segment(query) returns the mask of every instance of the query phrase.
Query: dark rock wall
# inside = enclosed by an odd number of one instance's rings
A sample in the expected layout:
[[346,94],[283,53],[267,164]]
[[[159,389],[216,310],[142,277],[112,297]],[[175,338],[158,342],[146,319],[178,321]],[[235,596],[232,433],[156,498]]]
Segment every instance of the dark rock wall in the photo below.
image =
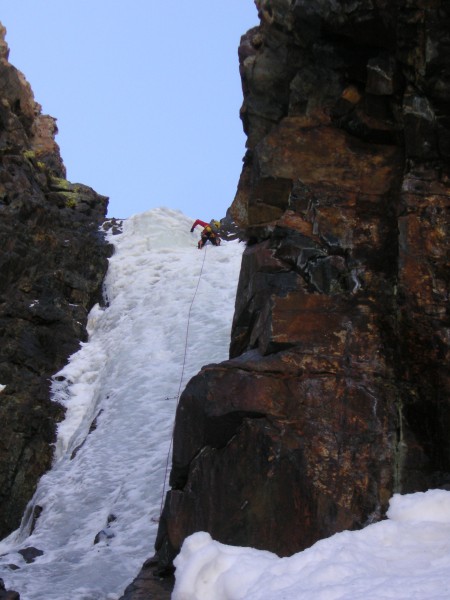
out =
[[359,528],[383,517],[391,494],[450,485],[448,342],[448,222],[450,138],[450,2],[437,0],[257,0],[261,24],[242,37],[239,53],[244,99],[241,115],[248,140],[242,173],[231,214],[248,239],[238,288],[229,362],[204,368],[186,387],[177,411],[171,484],[156,545],[160,564],[168,564],[188,534],[205,529],[221,542],[265,548],[286,556],[338,531]]
[[18,526],[25,507],[34,492],[38,479],[50,467],[56,422],[62,417],[62,408],[50,400],[50,377],[60,369],[86,336],[87,313],[95,302],[101,301],[103,280],[110,250],[99,230],[107,210],[107,199],[84,185],[72,184],[65,179],[65,169],[54,137],[57,130],[54,118],[42,114],[23,75],[8,62],[8,49],[4,39],[5,31],[0,23],[0,386],[4,386],[0,392],[0,538]]

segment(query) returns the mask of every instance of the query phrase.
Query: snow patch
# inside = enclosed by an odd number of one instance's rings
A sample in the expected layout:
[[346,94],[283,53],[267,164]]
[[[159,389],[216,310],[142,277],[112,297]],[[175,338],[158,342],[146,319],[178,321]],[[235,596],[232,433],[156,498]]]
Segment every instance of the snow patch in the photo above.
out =
[[387,521],[379,522],[359,531],[346,531],[320,541],[310,548],[289,558],[279,558],[274,554],[249,548],[231,547],[215,541],[205,532],[196,533],[186,539],[176,560],[176,582],[172,600],[314,600],[426,600],[441,600],[450,596],[450,492],[442,490],[432,490],[403,496],[396,494],[391,501]]

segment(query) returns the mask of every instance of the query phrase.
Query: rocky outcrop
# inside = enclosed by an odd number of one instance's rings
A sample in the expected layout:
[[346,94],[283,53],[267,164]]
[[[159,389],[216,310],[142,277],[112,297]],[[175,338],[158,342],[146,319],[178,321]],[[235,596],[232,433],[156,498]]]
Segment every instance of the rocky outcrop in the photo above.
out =
[[119,600],[170,600],[175,581],[173,575],[161,577],[155,574],[155,566],[150,558],[143,566],[140,572],[133,582],[126,588],[123,595]]
[[4,583],[2,579],[0,579],[0,600],[20,600],[20,596],[17,592],[13,591],[9,591],[5,589]]
[[42,114],[23,75],[8,62],[8,48],[4,39],[5,29],[0,25],[0,353],[0,421],[3,425],[0,440],[0,538],[16,528],[40,476],[50,467],[56,422],[62,417],[62,408],[50,400],[50,377],[58,371],[86,337],[87,313],[95,302],[102,301],[101,287],[111,249],[98,231],[107,209],[107,198],[97,194],[89,187],[68,182],[55,138],[56,123],[53,118]]
[[204,529],[221,542],[267,549],[284,556],[303,549],[319,539],[345,529],[360,528],[383,517],[391,494],[450,486],[448,343],[448,222],[450,138],[449,4],[439,0],[410,0],[401,3],[382,0],[258,0],[261,25],[243,36],[239,52],[244,98],[241,114],[248,141],[244,166],[231,213],[238,226],[244,227],[249,244],[244,254],[237,296],[229,362],[207,366],[186,386],[177,411],[171,479],[156,546],[161,569],[169,566],[187,535]]

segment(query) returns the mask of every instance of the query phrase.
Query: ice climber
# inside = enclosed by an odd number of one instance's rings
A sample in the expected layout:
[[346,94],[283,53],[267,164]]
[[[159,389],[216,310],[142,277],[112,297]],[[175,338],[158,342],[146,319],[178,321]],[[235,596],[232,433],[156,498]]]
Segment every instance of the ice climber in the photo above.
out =
[[198,243],[198,248],[201,250],[208,240],[215,246],[219,246],[221,242],[221,239],[219,235],[220,222],[216,220],[212,219],[209,223],[207,223],[199,219],[197,219],[192,226],[190,231],[193,232],[196,226],[200,225],[204,228],[201,233],[201,238]]

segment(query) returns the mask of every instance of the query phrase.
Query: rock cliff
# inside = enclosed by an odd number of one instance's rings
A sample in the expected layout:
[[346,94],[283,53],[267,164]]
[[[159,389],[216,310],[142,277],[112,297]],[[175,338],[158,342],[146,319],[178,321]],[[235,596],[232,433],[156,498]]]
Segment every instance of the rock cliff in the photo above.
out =
[[245,229],[248,246],[244,254],[236,304],[229,362],[204,367],[185,389],[177,409],[171,478],[156,546],[160,569],[168,565],[187,535],[203,529],[223,543],[267,549],[284,556],[306,548],[319,539],[345,529],[360,528],[383,517],[391,494],[450,486],[450,414],[448,364],[448,203],[450,195],[450,4],[440,0],[258,0],[260,24],[242,37],[239,56],[244,98],[241,115],[248,141],[242,174],[231,212],[237,224]]
[[58,371],[86,337],[87,314],[94,303],[101,300],[101,289],[110,250],[99,230],[107,209],[107,198],[99,195],[87,186],[68,182],[55,137],[57,131],[55,119],[42,113],[24,76],[8,62],[8,49],[5,39],[5,29],[0,25],[0,358],[0,421],[2,425],[0,440],[0,538],[16,528],[35,489],[38,479],[50,467],[56,423],[62,416],[62,408],[50,400],[50,377]]

